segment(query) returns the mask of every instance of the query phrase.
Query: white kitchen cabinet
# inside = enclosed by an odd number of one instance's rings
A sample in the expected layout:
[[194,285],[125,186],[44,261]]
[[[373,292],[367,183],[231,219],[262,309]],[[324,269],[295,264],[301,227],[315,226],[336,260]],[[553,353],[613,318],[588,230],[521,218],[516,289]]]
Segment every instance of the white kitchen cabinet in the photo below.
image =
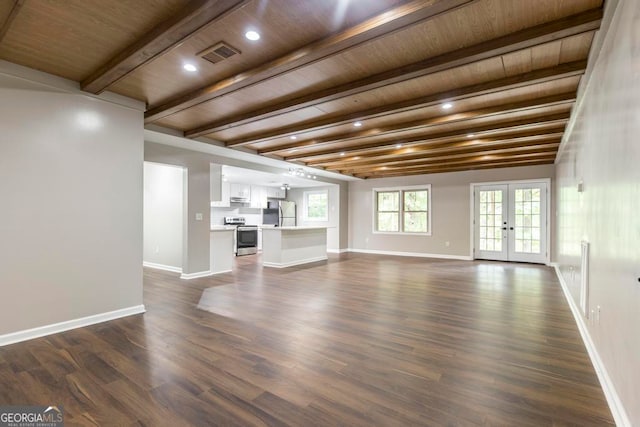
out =
[[279,187],[267,187],[267,196],[268,198],[272,198],[285,199],[286,197],[286,190],[284,190]]
[[251,185],[251,208],[267,208],[267,191],[266,187],[254,185]]
[[230,184],[227,182],[221,182],[220,189],[221,194],[220,201],[212,201],[211,204],[212,207],[230,207]]
[[232,183],[230,186],[230,198],[235,199],[244,199],[249,200],[251,197],[251,186],[248,184],[244,184]]

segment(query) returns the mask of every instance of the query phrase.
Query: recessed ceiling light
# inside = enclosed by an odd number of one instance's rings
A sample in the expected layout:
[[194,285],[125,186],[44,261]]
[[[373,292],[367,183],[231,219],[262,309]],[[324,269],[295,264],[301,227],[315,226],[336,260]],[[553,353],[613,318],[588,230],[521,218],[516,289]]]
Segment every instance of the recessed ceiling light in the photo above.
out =
[[260,35],[258,32],[254,31],[248,31],[245,33],[245,37],[250,40],[253,41],[259,40],[260,39]]
[[380,169],[385,170],[387,169],[387,166],[384,166]]
[[449,103],[446,103],[442,104],[441,108],[447,110],[452,108],[453,106],[453,104]]
[[469,134],[467,134],[467,138],[472,138],[476,135],[472,133],[471,133]]
[[197,71],[197,67],[195,65],[188,63],[183,65],[183,69],[189,72],[193,72]]
[[398,149],[402,147],[402,144],[397,144],[394,146]]
[[358,121],[357,121],[352,124],[356,127],[360,127],[362,126],[362,122]]
[[358,160],[362,157],[359,156],[357,156],[352,159],[354,160]]
[[340,156],[344,156],[345,154],[345,152],[341,152],[340,155]]
[[292,140],[296,140],[297,138],[297,136],[293,135],[294,136],[290,136],[291,141]]

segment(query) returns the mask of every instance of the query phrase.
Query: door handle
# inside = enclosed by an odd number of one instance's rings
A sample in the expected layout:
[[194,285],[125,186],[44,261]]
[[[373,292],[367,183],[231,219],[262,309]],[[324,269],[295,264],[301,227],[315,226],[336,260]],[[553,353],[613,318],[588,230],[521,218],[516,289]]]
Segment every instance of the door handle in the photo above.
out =
[[514,227],[510,227],[510,230],[514,230]]
[[502,230],[507,230],[507,227],[503,227]]

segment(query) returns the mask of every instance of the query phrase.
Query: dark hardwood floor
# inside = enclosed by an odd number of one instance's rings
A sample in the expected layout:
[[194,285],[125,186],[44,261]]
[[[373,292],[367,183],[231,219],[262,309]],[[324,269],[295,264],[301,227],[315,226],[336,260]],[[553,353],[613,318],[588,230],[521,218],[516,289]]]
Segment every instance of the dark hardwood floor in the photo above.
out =
[[235,272],[191,281],[179,280],[176,274],[145,269],[144,301],[147,313],[0,348],[0,405],[63,404],[68,425],[223,426],[281,425],[302,426],[429,426],[433,425],[586,426],[614,425],[595,373],[552,268],[542,266],[489,262],[450,261],[354,254],[332,255],[329,261],[286,269],[262,269],[255,256],[237,258]]

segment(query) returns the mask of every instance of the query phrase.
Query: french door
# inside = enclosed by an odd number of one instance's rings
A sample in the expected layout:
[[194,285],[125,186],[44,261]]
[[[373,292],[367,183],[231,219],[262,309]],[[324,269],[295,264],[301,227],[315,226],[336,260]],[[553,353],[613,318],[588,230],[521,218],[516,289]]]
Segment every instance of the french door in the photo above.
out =
[[547,259],[547,214],[548,190],[546,182],[527,182],[490,185],[474,185],[474,257],[481,259],[541,263],[545,263]]

